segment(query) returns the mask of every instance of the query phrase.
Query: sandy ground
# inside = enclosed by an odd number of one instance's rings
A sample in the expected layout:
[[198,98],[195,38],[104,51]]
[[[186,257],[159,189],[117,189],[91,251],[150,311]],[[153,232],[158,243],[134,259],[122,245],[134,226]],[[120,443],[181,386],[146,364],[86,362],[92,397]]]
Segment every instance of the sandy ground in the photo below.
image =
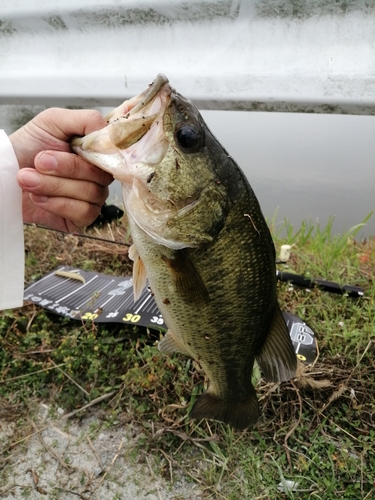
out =
[[[33,417],[32,431],[19,442],[0,463],[0,499],[9,500],[28,498],[32,499],[65,500],[139,500],[195,500],[201,498],[201,493],[197,486],[180,477],[173,477],[173,482],[159,475],[152,456],[145,454],[139,461],[134,455],[134,443],[142,437],[141,430],[130,427],[119,426],[106,429],[99,428],[99,421],[95,414],[81,420],[70,421],[63,418],[62,411],[51,416],[48,406],[41,404],[37,418]],[[0,449],[6,450],[14,442],[17,431],[15,424],[0,420]]]

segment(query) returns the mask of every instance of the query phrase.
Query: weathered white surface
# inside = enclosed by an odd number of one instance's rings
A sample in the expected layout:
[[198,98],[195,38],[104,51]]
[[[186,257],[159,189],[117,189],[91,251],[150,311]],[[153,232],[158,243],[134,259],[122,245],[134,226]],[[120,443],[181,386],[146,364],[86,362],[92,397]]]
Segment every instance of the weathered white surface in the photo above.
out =
[[375,2],[363,0],[312,0],[300,2],[289,0],[126,0],[0,0],[0,103],[96,106],[115,106],[125,98],[137,94],[160,72],[165,73],[180,92],[194,100],[201,108],[367,114],[375,114]]

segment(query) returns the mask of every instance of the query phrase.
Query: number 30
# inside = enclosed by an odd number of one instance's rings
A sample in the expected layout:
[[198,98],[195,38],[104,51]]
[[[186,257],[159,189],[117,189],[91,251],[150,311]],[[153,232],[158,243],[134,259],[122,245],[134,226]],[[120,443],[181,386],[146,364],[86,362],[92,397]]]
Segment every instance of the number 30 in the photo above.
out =
[[122,321],[135,323],[138,322],[141,318],[141,316],[137,314],[134,315],[130,313],[127,313],[122,319],[124,320]]

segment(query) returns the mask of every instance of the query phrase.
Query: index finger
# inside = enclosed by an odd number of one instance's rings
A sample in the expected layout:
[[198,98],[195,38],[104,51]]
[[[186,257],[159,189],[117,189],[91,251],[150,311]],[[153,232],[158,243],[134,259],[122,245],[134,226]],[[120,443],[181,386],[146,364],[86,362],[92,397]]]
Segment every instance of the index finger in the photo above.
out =
[[74,153],[60,152],[62,151],[47,150],[49,151],[43,151],[36,156],[34,162],[35,168],[39,173],[77,180],[85,180],[96,183],[102,186],[108,186],[113,180],[113,176],[88,162]]
[[95,110],[71,110],[59,108],[49,108],[35,118],[34,120],[42,129],[46,130],[60,140],[67,141],[72,137],[76,135],[81,136],[87,135],[89,133],[100,129],[106,126],[107,122],[99,112]]

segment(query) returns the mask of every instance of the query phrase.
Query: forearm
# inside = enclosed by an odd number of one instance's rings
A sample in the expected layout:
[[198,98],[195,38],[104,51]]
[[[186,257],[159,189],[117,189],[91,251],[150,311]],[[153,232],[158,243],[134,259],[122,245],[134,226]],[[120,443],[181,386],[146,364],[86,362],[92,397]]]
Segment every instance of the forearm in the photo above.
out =
[[23,230],[22,207],[22,189],[17,185],[16,177],[19,167],[17,159],[9,139],[3,130],[0,130],[0,310],[10,308],[22,306],[23,302],[24,278],[24,247]]

